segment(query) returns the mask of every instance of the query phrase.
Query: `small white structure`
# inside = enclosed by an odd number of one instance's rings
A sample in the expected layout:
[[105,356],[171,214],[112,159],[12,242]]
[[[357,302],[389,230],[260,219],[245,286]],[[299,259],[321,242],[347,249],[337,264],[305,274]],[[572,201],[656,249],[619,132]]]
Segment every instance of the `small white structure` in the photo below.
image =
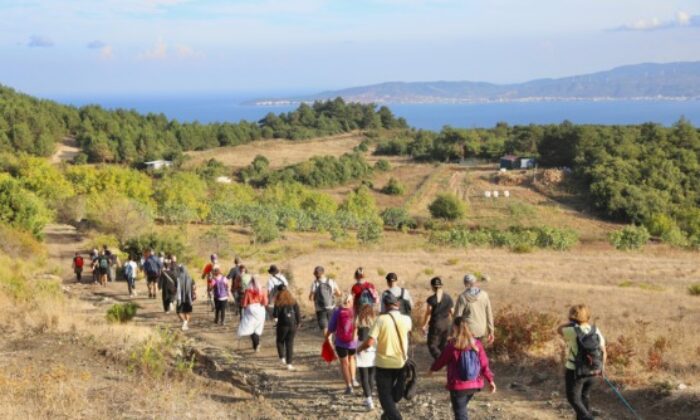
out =
[[230,177],[226,176],[220,176],[215,179],[215,182],[225,184],[230,184],[232,183],[232,179]]
[[487,198],[491,198],[491,191],[484,191],[484,197]]
[[499,196],[499,191],[493,191],[493,193],[492,193],[494,198],[498,198]]
[[162,160],[154,160],[156,161],[144,162],[146,169],[155,170],[159,170],[167,167],[171,167],[172,165],[172,161]]
[[506,198],[510,197],[510,192],[507,190],[503,192],[503,196]]

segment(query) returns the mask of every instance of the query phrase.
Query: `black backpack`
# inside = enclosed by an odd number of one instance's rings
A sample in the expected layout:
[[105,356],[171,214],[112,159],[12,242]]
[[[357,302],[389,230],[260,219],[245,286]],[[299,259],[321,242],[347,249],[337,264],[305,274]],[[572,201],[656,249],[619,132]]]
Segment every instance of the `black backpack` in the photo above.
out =
[[404,298],[404,294],[405,290],[406,289],[402,288],[401,293],[399,297],[399,309],[400,313],[404,315],[411,316],[412,309],[410,301]]
[[603,353],[601,347],[601,342],[595,326],[592,326],[591,331],[585,334],[578,324],[573,326],[576,336],[576,340],[578,351],[576,356],[573,361],[575,368],[575,374],[577,378],[584,377],[598,376],[602,374],[603,364]]

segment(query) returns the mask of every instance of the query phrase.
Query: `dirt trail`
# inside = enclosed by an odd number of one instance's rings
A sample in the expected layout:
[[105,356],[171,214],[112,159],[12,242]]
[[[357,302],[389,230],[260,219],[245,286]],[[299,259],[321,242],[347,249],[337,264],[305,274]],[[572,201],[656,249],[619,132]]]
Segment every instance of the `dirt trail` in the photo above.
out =
[[[238,317],[228,312],[226,326],[213,325],[213,314],[201,298],[195,305],[191,329],[186,333],[201,351],[209,365],[201,374],[232,383],[258,396],[281,414],[275,418],[296,419],[333,418],[344,419],[378,419],[381,413],[380,408],[367,412],[362,404],[361,388],[356,389],[353,396],[344,396],[337,362],[329,366],[322,361],[319,355],[322,338],[316,327],[315,318],[307,314],[297,335],[295,349],[294,372],[288,372],[278,359],[274,342],[274,331],[271,324],[266,325],[262,338],[261,352],[253,353],[248,337],[237,339]],[[479,394],[470,405],[470,419],[551,419],[570,418],[569,409],[557,387],[528,385],[538,380],[542,382],[552,381],[546,374],[533,379],[511,366],[494,365],[500,392],[494,395]],[[96,313],[102,314],[112,303],[132,300],[141,306],[134,323],[154,327],[179,328],[180,324],[175,314],[164,313],[160,299],[147,299],[145,281],[137,281],[138,298],[129,299],[125,282],[110,283],[105,287],[88,284],[76,284],[70,272],[70,259],[75,250],[85,251],[85,243],[72,226],[52,225],[46,229],[46,240],[51,258],[65,267],[64,278],[74,294],[94,303]],[[413,401],[400,403],[400,408],[406,419],[452,419],[448,393],[444,389],[444,372],[427,378],[424,374],[429,364],[429,357],[424,345],[416,345],[415,355],[421,375],[418,395]],[[269,414],[247,413],[230,413],[234,418],[242,414],[248,418],[270,418]],[[618,415],[600,418],[625,418]],[[379,405],[375,394],[375,405]],[[90,279],[89,272],[84,277]]]
[[52,155],[51,160],[52,163],[56,164],[73,160],[81,151],[77,142],[74,138],[70,137],[65,137],[61,142],[56,145],[56,152]]

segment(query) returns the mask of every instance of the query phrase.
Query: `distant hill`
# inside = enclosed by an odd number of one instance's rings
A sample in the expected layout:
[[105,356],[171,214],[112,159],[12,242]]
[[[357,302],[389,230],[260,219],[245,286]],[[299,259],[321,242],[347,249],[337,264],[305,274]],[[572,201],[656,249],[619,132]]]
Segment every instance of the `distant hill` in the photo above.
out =
[[514,102],[571,100],[639,100],[670,99],[677,100],[700,99],[700,62],[679,62],[664,64],[654,64],[650,63],[624,66],[607,71],[555,79],[540,79],[518,84],[495,84],[483,82],[460,81],[412,82],[389,82],[378,84],[325,92],[305,97],[257,100],[252,102],[259,105],[294,103],[342,97],[347,101],[369,103],[459,103]]

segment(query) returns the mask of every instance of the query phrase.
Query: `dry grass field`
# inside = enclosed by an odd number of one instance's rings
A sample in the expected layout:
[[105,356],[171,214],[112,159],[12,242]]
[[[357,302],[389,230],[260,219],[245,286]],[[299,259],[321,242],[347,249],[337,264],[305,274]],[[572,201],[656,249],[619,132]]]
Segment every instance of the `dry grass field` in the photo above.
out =
[[194,151],[185,153],[188,158],[185,164],[185,168],[194,167],[212,158],[222,162],[225,166],[233,168],[241,168],[249,165],[257,155],[263,155],[269,160],[271,169],[290,165],[304,161],[316,155],[326,155],[339,156],[350,151],[362,141],[363,137],[358,133],[350,133],[335,136],[297,141],[276,139],[272,140],[262,140],[239,146],[216,148],[204,151]]

